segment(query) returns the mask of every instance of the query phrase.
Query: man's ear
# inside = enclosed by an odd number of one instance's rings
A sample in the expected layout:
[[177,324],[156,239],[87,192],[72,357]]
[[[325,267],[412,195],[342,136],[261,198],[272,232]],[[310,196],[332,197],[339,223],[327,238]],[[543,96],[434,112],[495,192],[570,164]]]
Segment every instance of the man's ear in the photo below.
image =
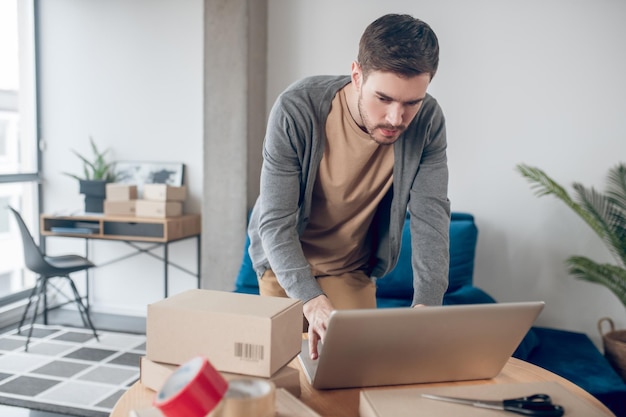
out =
[[360,91],[362,85],[363,79],[362,69],[357,61],[353,61],[352,63],[351,70],[351,79],[352,83],[356,90],[356,91]]

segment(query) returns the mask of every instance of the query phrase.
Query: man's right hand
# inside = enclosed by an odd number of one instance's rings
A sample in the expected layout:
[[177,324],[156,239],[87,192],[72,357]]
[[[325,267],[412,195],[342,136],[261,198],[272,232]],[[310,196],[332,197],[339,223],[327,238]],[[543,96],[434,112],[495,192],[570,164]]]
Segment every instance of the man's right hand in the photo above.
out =
[[323,344],[330,315],[334,309],[329,299],[324,295],[320,295],[306,302],[303,306],[303,312],[309,324],[308,333],[308,339],[310,355],[311,359],[315,360],[319,357],[317,347],[320,340]]

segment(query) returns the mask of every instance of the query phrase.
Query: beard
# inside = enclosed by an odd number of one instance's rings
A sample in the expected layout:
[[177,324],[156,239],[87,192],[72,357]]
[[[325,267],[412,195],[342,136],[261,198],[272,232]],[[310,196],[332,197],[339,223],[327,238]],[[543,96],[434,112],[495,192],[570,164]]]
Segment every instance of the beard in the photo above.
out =
[[397,141],[397,140],[407,127],[406,125],[399,125],[395,126],[390,124],[375,124],[370,121],[368,113],[364,110],[362,100],[362,95],[359,94],[357,105],[358,105],[359,115],[363,124],[364,125],[360,128],[369,135],[372,140],[381,145],[391,145]]

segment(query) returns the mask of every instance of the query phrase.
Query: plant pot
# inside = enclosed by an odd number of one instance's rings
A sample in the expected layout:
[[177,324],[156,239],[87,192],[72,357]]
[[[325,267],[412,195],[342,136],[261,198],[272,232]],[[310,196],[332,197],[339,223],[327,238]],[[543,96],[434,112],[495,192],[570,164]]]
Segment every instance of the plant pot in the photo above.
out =
[[[605,357],[625,382],[626,380],[626,330],[615,330],[613,321],[610,318],[606,317],[599,320],[598,324],[598,328],[603,340],[604,350]],[[602,325],[606,321],[610,327],[610,331],[603,333],[602,329]]]
[[85,213],[103,213],[104,209],[104,199],[99,197],[91,197],[85,196],[84,202],[84,209]]
[[106,180],[80,180],[79,183],[80,193],[85,195],[85,212],[92,213],[103,213],[104,200],[106,196]]
[[80,180],[79,183],[80,188],[79,192],[87,196],[94,197],[100,197],[104,199],[106,196],[106,180]]

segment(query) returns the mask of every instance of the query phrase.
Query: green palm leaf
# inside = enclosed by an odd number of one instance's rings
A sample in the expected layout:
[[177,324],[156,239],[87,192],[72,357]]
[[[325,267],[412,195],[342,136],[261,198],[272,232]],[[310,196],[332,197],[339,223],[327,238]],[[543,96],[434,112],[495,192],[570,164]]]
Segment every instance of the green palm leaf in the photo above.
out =
[[607,185],[606,194],[614,203],[620,209],[622,213],[626,213],[626,165],[622,165],[620,164],[609,171],[607,178]]
[[534,189],[537,196],[553,195],[558,198],[575,211],[601,238],[603,234],[603,228],[592,214],[588,212],[571,198],[565,189],[557,183],[543,171],[538,168],[520,164],[516,168],[524,177],[528,179],[531,184],[531,188]]
[[620,257],[623,266],[626,266],[626,165],[618,165],[609,171],[607,182],[606,194],[613,206],[613,210],[610,214],[610,219],[617,239],[622,250]]
[[603,195],[592,188],[588,189],[584,187],[577,182],[573,186],[576,191],[578,200],[583,210],[594,218],[594,223],[599,229],[595,231],[618,262],[623,266],[626,253],[626,248],[619,236],[619,228],[616,229],[616,217],[614,216],[616,209],[613,202],[607,196]]
[[582,280],[603,285],[614,293],[626,308],[626,269],[610,264],[599,264],[585,257],[579,256],[572,256],[565,261],[568,266],[570,274]]
[[604,194],[592,188],[587,188],[578,182],[573,184],[576,199],[572,199],[565,189],[540,169],[523,164],[516,165],[517,171],[531,183],[531,187],[537,196],[553,195],[562,201],[584,220],[600,238],[617,261],[617,265],[605,264],[599,264],[583,256],[573,256],[567,259],[566,263],[570,274],[580,279],[605,286],[616,295],[626,308],[626,165],[622,163],[609,170],[606,190]]

